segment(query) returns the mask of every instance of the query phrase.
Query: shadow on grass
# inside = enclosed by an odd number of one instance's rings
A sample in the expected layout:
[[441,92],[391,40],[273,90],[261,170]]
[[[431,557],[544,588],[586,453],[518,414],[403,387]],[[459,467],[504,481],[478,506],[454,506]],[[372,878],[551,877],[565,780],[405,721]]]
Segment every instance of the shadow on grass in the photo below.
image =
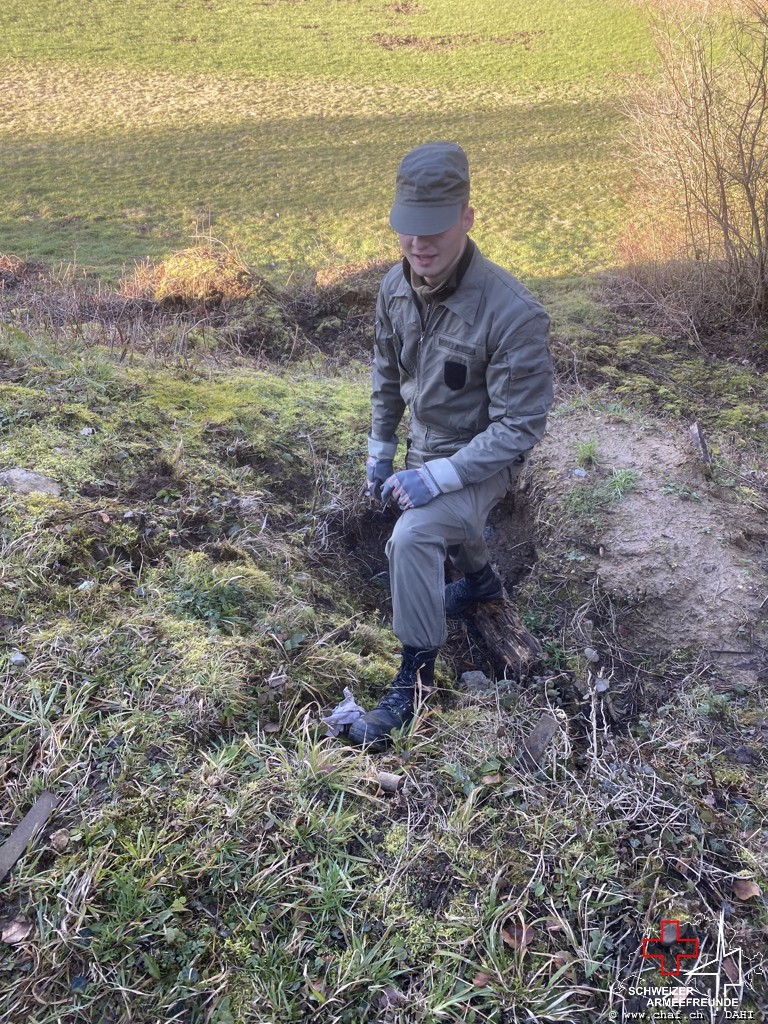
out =
[[474,195],[489,255],[508,258],[516,252],[522,264],[580,265],[601,249],[606,221],[593,181],[606,181],[616,168],[611,102],[523,103],[500,109],[466,109],[459,106],[443,114],[385,111],[369,116],[289,117],[263,121],[242,118],[220,127],[192,126],[176,129],[57,135],[16,140],[6,151],[0,188],[0,250],[70,261],[75,251],[80,264],[113,271],[138,256],[157,256],[186,243],[199,224],[237,243],[250,260],[263,268],[273,262],[286,270],[306,262],[315,267],[339,256],[343,262],[369,258],[392,240],[387,218],[398,159],[415,144],[435,137],[456,139],[466,147],[473,169]]

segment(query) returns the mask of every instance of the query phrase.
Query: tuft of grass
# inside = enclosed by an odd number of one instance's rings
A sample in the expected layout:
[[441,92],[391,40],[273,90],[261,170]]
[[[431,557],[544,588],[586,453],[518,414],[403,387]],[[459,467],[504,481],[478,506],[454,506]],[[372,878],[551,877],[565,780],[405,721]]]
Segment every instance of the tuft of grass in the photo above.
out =
[[578,443],[576,454],[576,460],[579,467],[586,468],[592,468],[598,465],[599,461],[599,449],[598,442],[593,439]]
[[613,467],[607,477],[595,480],[587,480],[574,484],[565,497],[564,504],[565,511],[572,522],[572,529],[576,532],[598,533],[605,525],[606,518],[618,502],[633,489],[640,475],[635,471],[625,467]]
[[201,307],[208,308],[227,302],[241,301],[251,297],[257,289],[264,288],[235,250],[223,245],[209,242],[175,252],[155,266],[148,261],[138,264],[131,275],[121,282],[121,292],[131,298],[155,300],[175,308]]
[[611,476],[605,483],[606,489],[617,501],[633,490],[640,477],[640,472],[624,467],[614,467],[611,472]]

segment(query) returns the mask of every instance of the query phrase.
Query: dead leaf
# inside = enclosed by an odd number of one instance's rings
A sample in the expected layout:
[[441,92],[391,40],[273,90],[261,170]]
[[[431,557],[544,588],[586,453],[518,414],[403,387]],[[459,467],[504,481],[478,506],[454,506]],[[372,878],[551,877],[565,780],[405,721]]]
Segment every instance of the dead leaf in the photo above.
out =
[[12,945],[18,944],[26,940],[32,933],[34,929],[33,923],[27,919],[23,918],[18,918],[11,921],[3,927],[2,934],[2,941],[7,944]]
[[762,895],[761,889],[754,881],[741,878],[734,878],[732,884],[734,893],[739,900],[746,901],[753,897],[758,897]]
[[553,715],[544,714],[537,722],[531,733],[524,741],[523,748],[520,752],[520,758],[530,770],[535,770],[539,767],[539,763],[548,745],[559,730],[559,723]]
[[533,938],[534,932],[533,927],[523,924],[512,924],[502,929],[502,937],[505,944],[514,949],[520,949],[525,951]]
[[392,1007],[400,1007],[408,1004],[408,998],[402,991],[391,985],[384,987],[379,995],[377,1002],[377,1008],[380,1010],[386,1010]]
[[502,780],[502,776],[498,773],[492,773],[494,774],[489,774],[482,777],[482,783],[485,785],[495,785],[499,784]]
[[732,985],[738,985],[741,981],[740,973],[737,963],[730,957],[725,957],[722,961],[722,968]]
[[307,979],[310,998],[314,998],[316,1000],[322,1005],[327,1001],[329,991],[324,982],[318,979]]
[[280,726],[276,723],[269,722],[262,726],[262,731],[266,734],[274,734],[280,732]]
[[267,685],[273,689],[282,689],[287,687],[290,682],[290,678],[287,673],[273,670],[266,681]]
[[565,950],[560,950],[553,953],[553,958],[557,966],[560,967],[564,966],[573,962],[575,958],[571,953]]
[[485,972],[479,970],[474,977],[472,982],[473,986],[480,988],[488,987],[492,980],[492,976]]

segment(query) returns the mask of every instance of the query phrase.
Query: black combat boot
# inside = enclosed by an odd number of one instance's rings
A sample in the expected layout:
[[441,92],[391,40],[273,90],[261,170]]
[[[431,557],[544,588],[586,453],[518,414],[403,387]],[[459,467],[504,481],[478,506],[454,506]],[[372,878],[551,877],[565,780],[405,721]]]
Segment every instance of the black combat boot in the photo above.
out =
[[502,582],[488,562],[485,567],[478,571],[466,573],[464,578],[458,581],[447,585],[445,589],[445,612],[446,618],[461,618],[478,602],[500,601],[503,596],[503,587]]
[[349,726],[347,736],[353,743],[375,750],[383,750],[388,744],[393,731],[401,728],[413,719],[414,711],[415,691],[418,674],[422,688],[432,688],[434,681],[434,667],[437,650],[423,650],[413,647],[404,646],[402,650],[402,662],[389,691],[375,708],[361,716]]

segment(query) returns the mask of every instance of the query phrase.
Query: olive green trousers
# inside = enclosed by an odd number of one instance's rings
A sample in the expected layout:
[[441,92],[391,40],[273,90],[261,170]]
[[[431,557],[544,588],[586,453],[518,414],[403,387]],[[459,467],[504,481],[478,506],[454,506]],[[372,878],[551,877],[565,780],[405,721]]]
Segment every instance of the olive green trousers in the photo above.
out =
[[425,650],[437,649],[445,640],[447,633],[444,609],[444,563],[447,555],[458,570],[465,573],[482,569],[490,558],[484,535],[487,517],[496,504],[502,499],[521,471],[523,464],[515,464],[478,483],[468,485],[458,491],[439,495],[425,505],[407,510],[401,514],[386,545],[393,606],[393,631],[402,644]]

